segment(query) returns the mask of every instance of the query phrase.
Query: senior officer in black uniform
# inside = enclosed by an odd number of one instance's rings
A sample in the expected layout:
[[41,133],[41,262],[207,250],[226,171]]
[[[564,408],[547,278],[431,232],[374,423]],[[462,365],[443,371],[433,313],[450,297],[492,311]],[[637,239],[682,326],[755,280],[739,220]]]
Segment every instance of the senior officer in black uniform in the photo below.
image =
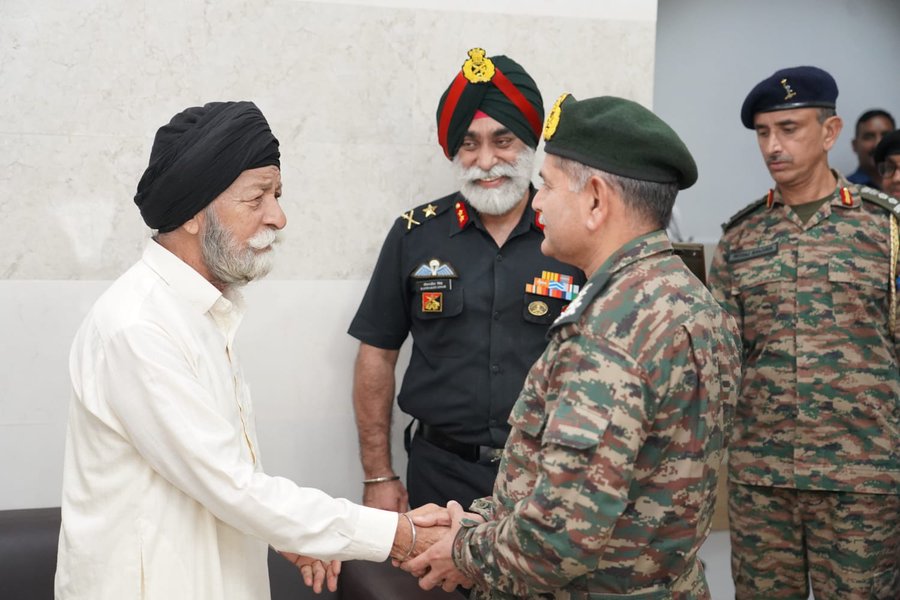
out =
[[[534,81],[519,64],[505,56],[487,57],[483,49],[474,48],[439,102],[437,116],[439,142],[457,174],[462,190],[412,209],[402,215],[389,232],[367,290],[348,332],[361,342],[355,365],[353,395],[365,478],[364,505],[400,511],[430,502],[442,505],[453,499],[465,506],[492,492],[499,455],[509,433],[508,416],[527,372],[546,345],[545,332],[585,281],[582,271],[541,255],[542,223],[529,204],[535,192],[531,182],[534,154],[542,128],[543,114],[542,98]],[[407,491],[391,467],[390,424],[397,353],[409,332],[413,337],[412,354],[398,398],[400,409],[415,418],[415,431],[408,446]]]

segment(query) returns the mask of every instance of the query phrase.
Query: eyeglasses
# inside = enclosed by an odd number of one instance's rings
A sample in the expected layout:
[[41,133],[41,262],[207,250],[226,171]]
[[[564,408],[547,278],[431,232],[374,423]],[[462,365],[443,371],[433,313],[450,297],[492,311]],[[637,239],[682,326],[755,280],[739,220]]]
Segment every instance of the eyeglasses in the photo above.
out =
[[877,166],[878,173],[883,177],[886,178],[892,177],[896,171],[900,168],[897,164],[889,160],[879,163]]

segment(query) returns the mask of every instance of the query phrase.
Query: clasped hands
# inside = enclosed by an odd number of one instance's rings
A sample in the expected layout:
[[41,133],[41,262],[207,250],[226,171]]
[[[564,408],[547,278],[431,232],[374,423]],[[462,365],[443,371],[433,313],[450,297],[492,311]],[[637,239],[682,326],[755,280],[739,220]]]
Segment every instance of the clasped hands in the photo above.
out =
[[433,504],[426,505],[408,513],[417,529],[416,542],[402,562],[392,555],[393,564],[417,577],[421,588],[428,590],[438,586],[450,593],[459,585],[469,589],[474,583],[457,569],[452,558],[453,544],[464,518],[477,522],[485,521],[480,515],[465,512],[459,503],[451,500],[445,509]]
[[[444,508],[431,503],[406,513],[415,530],[408,525],[402,535],[400,526],[391,551],[392,564],[418,577],[420,587],[426,590],[439,586],[446,591],[451,592],[458,586],[469,588],[474,584],[455,567],[452,558],[453,543],[461,525],[461,520],[465,518],[478,522],[484,522],[480,515],[465,512],[459,503],[452,501]],[[329,591],[336,591],[341,561],[323,561],[313,558],[287,552],[279,553],[299,569],[305,584],[319,594],[325,585]],[[406,522],[406,517],[400,516],[400,522]]]

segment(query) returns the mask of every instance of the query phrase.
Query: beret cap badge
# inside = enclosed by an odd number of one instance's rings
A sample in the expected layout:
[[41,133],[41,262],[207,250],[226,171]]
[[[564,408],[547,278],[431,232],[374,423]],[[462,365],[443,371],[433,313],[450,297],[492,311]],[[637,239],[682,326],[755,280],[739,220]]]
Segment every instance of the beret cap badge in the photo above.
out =
[[568,92],[564,92],[556,100],[546,120],[543,131],[543,137],[545,141],[549,141],[555,133],[559,124],[561,113],[561,105],[570,94]]
[[786,94],[783,100],[788,100],[796,96],[796,94],[793,90],[788,82],[787,78],[783,78],[780,83],[785,90]]
[[490,58],[486,57],[486,51],[481,48],[472,48],[467,53],[469,57],[464,63],[462,67],[462,71],[466,79],[472,83],[485,83],[492,80],[496,70],[494,65]]

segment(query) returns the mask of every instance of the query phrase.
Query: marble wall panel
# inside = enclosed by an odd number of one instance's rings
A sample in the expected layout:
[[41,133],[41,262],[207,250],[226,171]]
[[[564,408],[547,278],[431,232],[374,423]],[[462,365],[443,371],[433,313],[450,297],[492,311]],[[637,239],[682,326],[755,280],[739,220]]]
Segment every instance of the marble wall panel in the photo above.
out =
[[[104,0],[29,2],[5,0],[0,28],[0,77],[7,91],[0,98],[0,226],[0,277],[19,279],[113,278],[128,266],[147,233],[130,199],[146,162],[154,131],[178,110],[214,99],[254,99],[264,111],[281,142],[290,225],[285,256],[274,276],[286,279],[365,277],[371,269],[371,250],[381,244],[387,224],[404,209],[452,190],[453,181],[436,141],[434,114],[437,101],[472,46],[483,46],[491,53],[506,53],[525,65],[541,85],[548,107],[563,90],[581,97],[613,93],[651,104],[656,4],[644,1],[627,10],[625,1],[604,0],[612,19],[585,8],[590,17],[555,16],[547,3],[532,2],[517,14],[514,2],[497,5],[509,14],[489,14],[422,2],[413,6],[271,0],[189,3],[173,0],[130,2]],[[330,253],[334,240],[353,241],[351,254]]]
[[[357,500],[362,492],[349,388],[357,342],[345,334],[389,225],[402,211],[454,190],[452,173],[436,141],[434,114],[437,101],[473,45],[509,55],[525,65],[542,87],[547,108],[563,90],[581,97],[613,93],[651,104],[656,5],[654,0],[573,0],[562,6],[548,0],[441,3],[418,0],[315,2],[288,0],[223,0],[215,3],[174,0],[0,0],[0,319],[0,386],[0,475],[0,509],[58,505],[69,389],[66,360],[72,336],[96,297],[139,256],[148,235],[132,199],[157,128],[179,110],[211,100],[252,99],[263,109],[282,145],[285,208],[289,221],[272,276],[246,289],[249,309],[237,343],[253,392],[264,461],[268,471]],[[405,418],[397,414],[393,439],[397,449]],[[394,466],[402,474],[406,460],[398,450]]]

